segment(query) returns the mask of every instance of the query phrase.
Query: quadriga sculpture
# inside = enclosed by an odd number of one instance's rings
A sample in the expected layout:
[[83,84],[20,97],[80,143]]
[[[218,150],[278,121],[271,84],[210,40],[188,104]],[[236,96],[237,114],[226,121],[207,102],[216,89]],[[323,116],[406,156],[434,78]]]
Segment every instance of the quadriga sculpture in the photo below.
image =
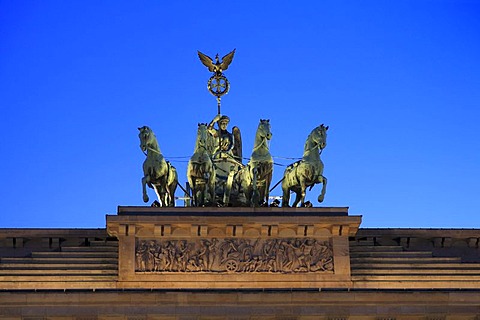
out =
[[194,154],[188,162],[187,175],[188,181],[192,189],[193,197],[193,206],[204,206],[209,203],[213,203],[215,199],[215,184],[216,176],[214,167],[210,155],[207,150],[207,124],[199,123],[198,126],[196,142]]
[[318,202],[323,202],[326,190],[327,180],[323,175],[324,165],[320,158],[320,153],[326,146],[326,142],[328,126],[322,124],[314,129],[312,130],[305,143],[304,152],[302,160],[296,162],[288,166],[285,171],[282,183],[283,196],[282,205],[284,207],[289,207],[290,191],[296,192],[296,197],[293,206],[296,207],[299,202],[304,206],[306,191],[306,187],[312,187],[316,184],[321,183],[323,184],[321,193],[318,197]]
[[239,193],[244,193],[247,205],[252,206],[256,206],[264,204],[268,204],[269,192],[273,171],[273,160],[269,150],[268,142],[272,136],[269,120],[260,120],[256,133],[252,154],[248,164],[236,172],[232,171],[227,180],[227,184],[224,199],[225,204],[230,204],[230,195],[233,188]]
[[159,148],[157,140],[153,131],[148,126],[139,127],[140,148],[146,154],[146,158],[143,164],[144,177],[142,178],[143,198],[144,203],[149,201],[146,189],[146,185],[154,189],[157,195],[160,206],[174,206],[175,204],[174,194],[178,183],[178,176],[175,167],[165,160]]

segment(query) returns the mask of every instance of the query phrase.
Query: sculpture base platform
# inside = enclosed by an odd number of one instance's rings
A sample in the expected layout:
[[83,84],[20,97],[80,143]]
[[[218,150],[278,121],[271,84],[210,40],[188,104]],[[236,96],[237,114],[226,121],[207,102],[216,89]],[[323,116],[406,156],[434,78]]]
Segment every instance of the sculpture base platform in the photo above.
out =
[[352,286],[350,271],[349,238],[355,236],[361,222],[361,216],[349,216],[347,207],[301,208],[202,208],[186,207],[176,208],[118,207],[118,215],[107,215],[107,232],[119,240],[119,288],[185,289],[247,289],[344,288]]

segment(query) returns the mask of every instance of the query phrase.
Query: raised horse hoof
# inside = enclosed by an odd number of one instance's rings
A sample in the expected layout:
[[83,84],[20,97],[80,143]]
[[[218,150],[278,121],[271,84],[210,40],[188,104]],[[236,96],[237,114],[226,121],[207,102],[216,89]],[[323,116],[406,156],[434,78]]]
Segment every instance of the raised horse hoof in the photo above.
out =
[[143,200],[145,203],[149,202],[149,197],[147,196],[143,196]]
[[323,202],[324,198],[324,196],[319,196],[317,200],[318,200],[319,203]]

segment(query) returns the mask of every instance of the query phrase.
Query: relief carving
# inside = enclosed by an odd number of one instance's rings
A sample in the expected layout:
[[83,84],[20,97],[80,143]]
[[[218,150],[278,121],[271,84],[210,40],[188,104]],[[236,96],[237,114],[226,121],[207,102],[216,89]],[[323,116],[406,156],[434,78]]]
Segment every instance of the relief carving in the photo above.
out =
[[334,271],[332,246],[329,241],[321,241],[311,238],[259,239],[246,239],[232,238],[218,239],[181,240],[148,240],[136,239],[135,258],[135,272],[213,272],[218,273],[227,272],[250,273],[254,272],[287,273],[330,272]]

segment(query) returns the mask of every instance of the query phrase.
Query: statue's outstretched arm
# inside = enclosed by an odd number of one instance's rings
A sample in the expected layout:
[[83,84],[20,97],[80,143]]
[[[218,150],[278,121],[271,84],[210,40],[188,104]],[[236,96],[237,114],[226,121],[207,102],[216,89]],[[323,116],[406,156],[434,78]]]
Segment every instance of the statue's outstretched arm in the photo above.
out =
[[213,127],[216,121],[213,121],[216,119],[213,120],[208,124],[207,129],[211,130],[212,128],[213,130]]
[[217,114],[209,124],[208,127],[211,128],[209,127],[213,128],[214,124],[221,118],[221,115],[219,114]]
[[220,114],[216,115],[212,121],[208,124],[207,128],[210,133],[215,136],[217,135],[217,131],[214,128],[215,122],[216,124],[221,117],[221,115]]

